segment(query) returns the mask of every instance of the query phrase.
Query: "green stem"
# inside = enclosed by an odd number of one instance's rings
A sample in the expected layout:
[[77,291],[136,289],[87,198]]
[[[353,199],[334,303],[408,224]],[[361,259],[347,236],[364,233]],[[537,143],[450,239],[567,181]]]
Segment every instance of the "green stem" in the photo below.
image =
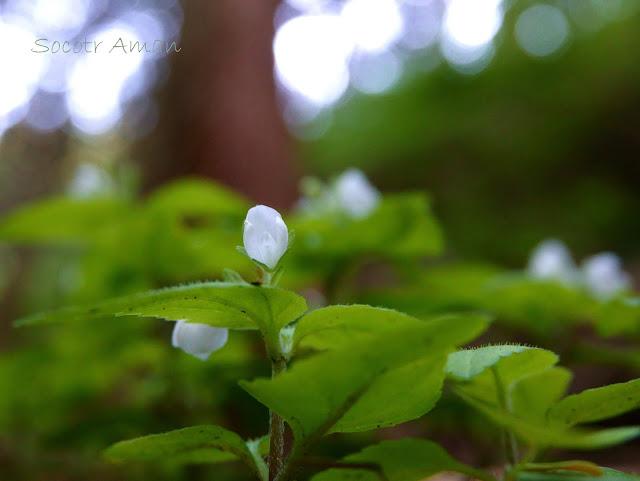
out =
[[536,456],[538,452],[536,448],[531,448],[520,460],[515,466],[507,472],[505,470],[505,481],[514,481],[517,477],[520,472],[525,468],[527,464],[533,461]]
[[[506,439],[505,444],[505,456],[508,462],[512,467],[518,464],[518,457],[519,457],[517,440],[512,432],[504,427],[503,433]],[[491,368],[494,378],[498,395],[499,402],[502,409],[509,413],[511,412],[506,390],[494,365]]]
[[[282,417],[273,411],[270,411],[270,445],[269,468],[269,480],[274,481],[278,476],[282,470],[285,461],[284,450],[285,425]],[[276,359],[272,359],[272,377],[274,378],[278,375],[286,371],[287,367],[286,361],[282,356]]]

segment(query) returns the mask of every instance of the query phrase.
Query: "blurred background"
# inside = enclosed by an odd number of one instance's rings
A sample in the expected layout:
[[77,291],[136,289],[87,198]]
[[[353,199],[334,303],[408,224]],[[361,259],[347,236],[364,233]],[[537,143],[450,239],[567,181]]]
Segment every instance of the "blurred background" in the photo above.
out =
[[[77,199],[107,198],[135,203],[169,182],[187,176],[214,179],[254,201],[287,210],[299,199],[299,181],[305,174],[328,178],[350,167],[362,168],[381,191],[427,190],[446,237],[448,257],[522,268],[532,248],[545,237],[565,240],[578,259],[602,250],[616,251],[637,280],[640,267],[640,4],[637,0],[221,0],[137,0],[0,0],[0,216],[36,199],[59,194]],[[94,453],[117,439],[222,418],[247,435],[261,435],[263,413],[242,417],[255,406],[235,384],[238,365],[258,361],[241,339],[205,368],[145,338],[149,330],[163,340],[168,328],[154,323],[125,327],[16,333],[9,322],[21,315],[70,302],[189,280],[196,274],[171,279],[155,265],[153,281],[141,282],[119,272],[116,292],[86,278],[78,296],[77,277],[68,267],[75,254],[69,248],[38,248],[0,243],[0,392],[18,393],[0,402],[0,467],[9,479],[114,479],[120,475],[94,464]],[[136,245],[132,258],[164,235],[160,230]],[[123,346],[123,329],[130,329],[138,344]],[[61,358],[55,373],[36,368]],[[106,259],[116,259],[123,244],[114,244]],[[190,468],[189,479],[201,479],[200,468]],[[223,416],[208,410],[218,401]],[[218,379],[204,389],[202,379]]]

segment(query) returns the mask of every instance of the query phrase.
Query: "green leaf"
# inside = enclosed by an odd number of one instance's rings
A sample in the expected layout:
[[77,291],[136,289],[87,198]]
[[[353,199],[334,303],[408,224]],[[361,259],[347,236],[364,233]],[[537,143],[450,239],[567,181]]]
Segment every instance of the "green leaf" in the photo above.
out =
[[579,289],[570,288],[558,282],[533,279],[525,275],[504,275],[495,278],[485,285],[485,295],[482,302],[484,307],[506,323],[522,326],[531,331],[541,336],[547,337],[557,331],[564,326],[575,324],[589,318],[595,307],[596,302]]
[[572,373],[568,369],[561,367],[553,367],[543,371],[534,373],[517,380],[511,387],[509,394],[511,401],[513,413],[517,416],[527,419],[536,419],[546,421],[546,416],[548,411],[558,400],[564,396],[572,377]]
[[[450,355],[445,370],[451,375],[457,389],[493,405],[498,406],[502,405],[500,388],[508,393],[515,382],[524,377],[547,369],[557,363],[559,357],[550,351],[537,348],[515,345],[503,345],[501,346],[491,346],[475,349],[459,351]],[[499,379],[500,389],[497,383]]]
[[238,194],[220,184],[211,181],[198,178],[188,178],[175,181],[154,191],[146,202],[147,208],[163,213],[168,216],[181,215],[197,215],[208,216],[245,214],[250,206],[249,202]]
[[590,476],[580,473],[565,471],[557,471],[546,473],[520,472],[515,479],[518,481],[602,481],[640,481],[640,476],[629,474],[606,468],[600,468],[603,474],[599,476]]
[[587,461],[577,460],[566,461],[543,463],[526,463],[522,465],[522,470],[530,472],[568,471],[577,472],[597,476],[601,476],[604,474],[601,468],[593,463]]
[[260,478],[264,481],[268,481],[269,476],[268,467],[263,458],[269,455],[270,447],[270,435],[266,435],[262,437],[254,440],[248,440],[246,443],[247,448],[251,454],[260,474]]
[[130,214],[132,207],[122,200],[107,198],[78,199],[63,197],[56,197],[27,204],[17,209],[0,219],[0,240],[25,243],[83,243],[99,238],[104,227],[119,222]]
[[606,302],[598,303],[593,314],[593,322],[599,334],[604,337],[608,337],[625,334],[637,334],[640,330],[640,299],[636,298],[615,298]]
[[[487,326],[479,319],[466,319],[454,325],[441,321],[435,321],[411,327],[402,327],[340,350],[326,352],[295,363],[291,370],[273,379],[258,379],[251,382],[241,382],[241,386],[262,403],[283,417],[291,426],[295,435],[295,444],[297,448],[310,444],[316,439],[331,430],[343,417],[354,425],[358,422],[364,422],[358,427],[365,429],[366,418],[361,421],[356,414],[360,411],[356,403],[382,375],[420,359],[430,359],[435,363],[446,356],[453,346],[469,341]],[[398,398],[403,394],[410,397],[411,392],[402,393],[398,391],[389,394]],[[387,409],[384,398],[379,400],[381,409]],[[355,409],[354,414],[348,413],[351,408]]]
[[558,423],[568,426],[572,426],[577,424],[595,422],[614,417],[632,410],[640,408],[640,378],[632,381],[586,390],[578,394],[572,395],[567,397],[551,408],[549,415],[550,422]]
[[377,445],[370,446],[359,452],[348,456],[342,460],[343,468],[339,469],[330,469],[314,476],[311,481],[345,481],[349,480],[372,481],[380,481],[381,477],[373,470],[348,468],[348,463],[369,464],[379,467],[389,481],[420,481],[444,471],[450,471],[462,473],[480,479],[492,479],[489,475],[484,475],[452,458],[441,446],[428,440],[408,439],[385,441]]
[[488,367],[492,366],[505,357],[528,350],[533,348],[521,345],[497,345],[471,349],[467,349],[452,353],[449,357],[445,370],[450,375],[460,379],[470,379],[476,376],[482,372]]
[[[618,444],[640,435],[640,427],[619,428],[594,431],[568,429],[564,426],[548,424],[544,416],[550,404],[562,394],[569,379],[568,373],[564,370],[551,367],[557,362],[557,356],[552,352],[536,348],[514,349],[508,357],[498,356],[506,352],[488,347],[479,356],[469,357],[468,353],[462,356],[456,353],[449,356],[451,372],[459,374],[454,380],[454,392],[470,405],[483,413],[497,424],[507,429],[532,446],[591,449]],[[474,360],[486,369],[478,374],[479,369],[474,368]],[[545,392],[531,394],[537,388]],[[501,388],[505,393],[505,399],[502,399]],[[534,408],[531,412],[528,407],[533,404]]]
[[359,257],[367,254],[371,254],[394,258],[412,258],[438,254],[442,251],[443,245],[442,233],[430,210],[428,197],[421,193],[408,193],[406,194],[385,195],[380,205],[369,217],[362,219],[352,219],[332,212],[324,216],[314,216],[303,218],[292,219],[291,223],[295,228],[298,241],[295,254],[317,262],[332,258]]
[[470,405],[484,414],[495,423],[506,428],[528,444],[540,448],[553,447],[583,449],[597,449],[622,443],[640,436],[640,427],[635,426],[598,430],[568,429],[518,417],[491,404],[476,398],[456,388],[456,393]]
[[349,306],[332,306],[314,310],[305,315],[298,321],[294,337],[294,352],[300,348],[310,348],[318,350],[339,349],[351,344],[370,339],[382,332],[399,328],[423,325],[422,321],[393,310],[361,305],[351,305]]
[[[427,358],[417,360],[406,365],[392,370],[380,376],[369,389],[331,430],[333,432],[350,432],[390,426],[419,417],[433,408],[440,396],[444,377],[444,358],[435,359]],[[356,305],[354,306],[333,306],[313,311],[300,319],[295,331],[294,344],[297,348],[308,347],[319,350],[342,349],[352,344],[369,340],[398,328],[425,325],[425,322],[392,310]],[[440,317],[437,321],[453,327],[466,320],[475,319],[482,323],[488,322],[486,317],[469,314],[465,315]]]
[[237,460],[242,462],[249,467],[261,478],[261,475],[252,455],[244,440],[235,433],[216,426],[203,425],[186,428],[165,433],[136,438],[114,444],[103,452],[103,456],[109,461],[117,464],[133,462],[151,462],[173,464],[191,464],[218,463]]
[[392,370],[379,376],[367,390],[328,432],[356,432],[391,426],[421,417],[433,408],[441,396],[445,376],[443,368],[447,357],[443,355],[438,357],[428,356]]
[[366,290],[357,297],[359,301],[369,304],[390,307],[418,317],[422,317],[442,312],[455,312],[465,310],[477,310],[483,307],[483,301],[486,295],[486,291],[484,287],[488,280],[496,276],[501,271],[495,267],[482,264],[453,263],[449,264],[431,266],[416,273],[410,282],[393,288],[386,286]]
[[281,289],[222,282],[205,282],[169,288],[108,300],[91,307],[74,307],[33,315],[16,321],[15,325],[20,326],[59,322],[72,322],[87,321],[104,318],[108,316],[136,316],[151,317],[173,320],[185,319],[192,322],[234,329],[261,329],[269,346],[276,348],[279,344],[279,332],[283,327],[303,314],[307,308],[305,300],[293,292]]
[[245,281],[239,273],[231,269],[225,268],[222,273],[224,281],[229,283],[242,284],[250,284]]

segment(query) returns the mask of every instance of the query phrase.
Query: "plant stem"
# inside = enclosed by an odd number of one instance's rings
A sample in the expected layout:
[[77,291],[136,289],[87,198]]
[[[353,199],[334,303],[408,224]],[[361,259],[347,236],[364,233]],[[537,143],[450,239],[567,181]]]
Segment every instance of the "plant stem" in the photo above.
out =
[[[518,464],[518,457],[519,457],[517,441],[515,437],[511,431],[505,428],[504,427],[505,447],[505,454],[507,461],[510,465],[512,467]],[[502,409],[510,413],[511,411],[508,400],[506,390],[494,365],[491,368],[494,378],[498,395],[498,399]]]
[[[269,468],[269,480],[274,481],[282,470],[284,463],[284,444],[285,426],[283,418],[275,412],[270,411],[270,445]],[[281,356],[276,359],[272,359],[272,378],[286,371],[287,367],[286,360]]]

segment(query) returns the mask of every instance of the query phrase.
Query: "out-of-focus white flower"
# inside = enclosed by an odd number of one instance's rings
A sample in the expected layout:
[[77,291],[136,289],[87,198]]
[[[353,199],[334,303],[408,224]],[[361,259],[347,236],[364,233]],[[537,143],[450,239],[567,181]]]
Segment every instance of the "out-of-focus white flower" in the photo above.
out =
[[84,198],[99,194],[104,194],[115,190],[114,182],[106,171],[92,164],[84,163],[76,168],[73,179],[68,187],[69,193],[74,196]]
[[631,287],[632,283],[631,276],[626,272],[622,270],[621,260],[616,254],[609,252],[604,252],[585,259],[582,264],[582,271],[584,283],[586,287],[590,292],[599,297],[605,298],[613,296]]
[[245,250],[250,258],[259,262],[272,269],[276,267],[279,261],[288,249],[289,234],[286,225],[281,216],[275,209],[262,205],[257,205],[249,210],[244,225],[243,241]]
[[180,348],[185,352],[194,356],[204,361],[209,357],[211,353],[223,347],[226,343],[228,339],[228,328],[218,328],[206,325],[194,323],[189,323],[185,320],[178,320],[175,324],[172,336],[172,343],[173,347]]
[[531,255],[527,269],[528,274],[533,278],[542,279],[550,279],[557,280],[566,284],[575,284],[578,278],[577,268],[569,250],[562,242],[554,239],[548,239],[539,244],[535,249]]
[[378,205],[381,197],[379,192],[369,181],[363,172],[357,169],[349,169],[342,174],[335,182],[334,187],[334,193],[341,209],[353,218],[360,219],[367,217]]

